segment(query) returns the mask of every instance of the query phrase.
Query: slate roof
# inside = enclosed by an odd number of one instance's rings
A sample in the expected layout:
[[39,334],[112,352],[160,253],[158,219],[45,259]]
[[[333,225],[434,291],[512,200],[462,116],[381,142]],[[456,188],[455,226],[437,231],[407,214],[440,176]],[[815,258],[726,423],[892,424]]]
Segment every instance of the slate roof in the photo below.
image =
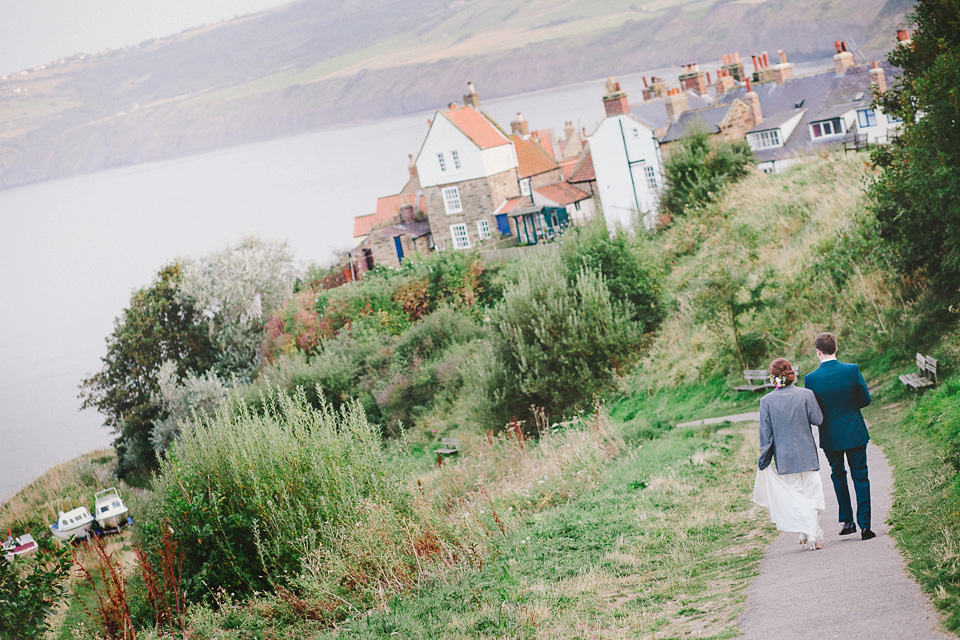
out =
[[499,146],[510,143],[509,138],[484,114],[476,110],[471,106],[462,106],[446,110],[441,112],[462,132],[481,149],[485,149]]
[[719,133],[719,126],[730,110],[732,104],[725,104],[717,106],[684,111],[677,120],[671,124],[666,134],[661,138],[660,142],[671,142],[679,139],[691,131],[699,129],[712,133]]
[[[843,75],[837,75],[834,69],[792,77],[780,86],[773,83],[754,84],[754,89],[760,98],[763,121],[750,131],[761,131],[781,125],[802,110],[803,116],[790,137],[781,148],[756,151],[755,156],[760,162],[788,157],[814,149],[837,145],[838,138],[816,141],[810,141],[808,123],[840,116],[850,110],[868,107],[873,100],[867,64],[849,67]],[[744,99],[747,88],[740,86],[727,92],[718,99],[721,104],[727,104],[737,98]],[[879,66],[884,69],[887,86],[892,86],[901,70],[881,60]]]
[[[630,114],[653,129],[665,129],[670,123],[667,114],[665,103],[665,99],[661,97],[640,103],[630,105]],[[687,90],[688,102],[688,108],[691,110],[704,108],[710,106],[710,101],[693,90]]]
[[547,172],[558,168],[557,164],[532,138],[526,139],[518,135],[511,136],[514,143],[518,162],[517,173],[520,178],[525,178]]
[[538,194],[560,206],[583,200],[592,197],[587,193],[572,185],[565,182],[559,182],[534,189]]
[[406,223],[396,224],[372,230],[370,234],[391,237],[395,237],[399,235],[408,235],[413,238],[418,238],[431,233],[430,222],[426,219]]

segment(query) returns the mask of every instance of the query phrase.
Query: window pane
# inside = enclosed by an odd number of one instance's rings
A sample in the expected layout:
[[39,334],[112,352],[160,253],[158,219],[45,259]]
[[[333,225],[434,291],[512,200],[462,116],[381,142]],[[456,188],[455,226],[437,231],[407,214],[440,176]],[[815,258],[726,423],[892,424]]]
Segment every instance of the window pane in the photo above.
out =
[[461,167],[458,151],[452,149],[451,154],[455,170],[456,168],[458,171]]
[[446,170],[446,165],[443,152],[440,152],[436,155],[438,156],[438,160],[441,172],[445,172]]
[[459,192],[457,187],[450,187],[442,190],[446,212],[447,214],[458,213],[462,211],[462,205],[460,199]]
[[462,249],[469,248],[469,238],[466,224],[457,224],[450,227],[453,244],[455,249]]

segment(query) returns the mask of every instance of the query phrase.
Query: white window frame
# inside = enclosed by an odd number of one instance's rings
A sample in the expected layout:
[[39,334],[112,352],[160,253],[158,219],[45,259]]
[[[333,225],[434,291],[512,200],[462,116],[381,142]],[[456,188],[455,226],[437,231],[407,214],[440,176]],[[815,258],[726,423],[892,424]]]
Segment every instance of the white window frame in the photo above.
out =
[[[878,126],[878,116],[876,110],[872,108],[865,108],[857,111],[858,125],[861,128],[869,128]],[[873,123],[870,122],[872,117]]]
[[650,165],[644,165],[644,172],[648,189],[653,190],[657,190],[659,187],[655,168]]
[[[810,123],[810,131],[811,139],[816,140],[816,139],[838,137],[844,135],[843,119],[838,117]],[[821,133],[816,136],[816,128],[819,127]],[[830,133],[824,132],[829,124]],[[838,129],[834,131],[834,125],[838,125]]]
[[771,129],[751,134],[751,140],[755,143],[753,148],[758,149],[763,149],[781,147],[782,143],[780,137],[780,129]]
[[486,220],[478,220],[476,224],[478,236],[478,240],[484,240],[490,238],[491,234],[489,222]]
[[446,164],[443,152],[438,152],[437,154],[440,170],[442,172],[446,172],[447,168],[446,169]]
[[463,222],[458,224],[450,225],[450,231],[454,250],[466,249],[470,249],[470,243],[467,225]]
[[457,150],[451,150],[451,155],[454,167],[455,170],[459,170],[462,168],[458,152]]
[[520,180],[520,189],[521,195],[526,196],[530,196],[531,192],[530,178],[525,178]]
[[449,215],[463,212],[462,199],[461,201],[458,187],[453,186],[441,189],[442,196],[446,213]]

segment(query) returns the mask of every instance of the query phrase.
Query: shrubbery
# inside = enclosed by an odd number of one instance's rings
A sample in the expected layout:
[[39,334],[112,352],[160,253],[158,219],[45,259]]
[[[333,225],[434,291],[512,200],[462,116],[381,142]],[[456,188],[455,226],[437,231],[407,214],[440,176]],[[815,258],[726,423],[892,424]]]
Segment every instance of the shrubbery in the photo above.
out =
[[955,376],[944,381],[939,387],[926,391],[923,397],[917,402],[910,420],[943,446],[947,461],[957,472],[954,483],[956,489],[960,494],[960,377]]
[[302,393],[292,397],[281,394],[270,398],[263,413],[224,409],[185,429],[161,465],[154,486],[155,498],[141,518],[142,547],[151,550],[160,547],[163,527],[172,529],[176,544],[185,551],[182,591],[190,602],[204,600],[221,588],[239,596],[280,587],[293,588],[305,567],[322,566],[323,570],[310,572],[312,589],[328,595],[332,610],[339,608],[338,597],[365,593],[366,589],[407,587],[418,565],[413,549],[441,551],[448,542],[382,453],[380,434],[355,403],[338,412],[326,403],[318,409],[309,406]]
[[694,131],[673,144],[677,145],[664,158],[665,187],[660,200],[661,213],[668,213],[675,216],[683,214],[687,208],[711,203],[719,199],[729,185],[747,174],[749,168],[755,161],[751,150],[744,140],[729,141],[714,139],[707,131]]

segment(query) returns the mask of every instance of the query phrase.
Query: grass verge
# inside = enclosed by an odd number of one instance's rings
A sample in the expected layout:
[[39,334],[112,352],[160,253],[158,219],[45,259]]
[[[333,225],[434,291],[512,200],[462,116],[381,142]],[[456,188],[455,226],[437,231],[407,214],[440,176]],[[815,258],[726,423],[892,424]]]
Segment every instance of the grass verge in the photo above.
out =
[[753,433],[723,425],[714,428],[674,429],[631,450],[609,466],[598,488],[574,501],[534,514],[520,527],[492,541],[490,557],[479,569],[464,567],[430,581],[414,598],[394,598],[386,611],[353,617],[332,633],[371,638],[392,634],[408,638],[516,637],[593,638],[692,636],[724,638],[738,636],[737,621],[746,603],[745,590],[755,576],[764,551],[776,533],[749,500],[756,443]]
[[960,636],[960,494],[955,485],[956,470],[946,462],[944,449],[912,424],[910,402],[875,403],[864,412],[871,425],[871,435],[882,448],[893,468],[894,480],[894,499],[889,518],[891,531],[912,575],[940,613],[944,627]]

